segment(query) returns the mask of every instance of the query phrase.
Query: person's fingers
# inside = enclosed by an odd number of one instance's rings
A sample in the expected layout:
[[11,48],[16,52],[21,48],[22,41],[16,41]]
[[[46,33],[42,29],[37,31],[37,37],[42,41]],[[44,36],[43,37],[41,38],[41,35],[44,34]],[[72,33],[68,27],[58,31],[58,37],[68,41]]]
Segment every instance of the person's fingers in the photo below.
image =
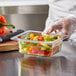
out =
[[50,34],[52,32],[56,30],[61,31],[62,27],[62,24],[54,24],[56,25],[51,25],[51,26],[46,32],[46,34]]
[[54,31],[54,27],[52,26],[48,29],[47,29],[45,33],[48,34],[49,34]]

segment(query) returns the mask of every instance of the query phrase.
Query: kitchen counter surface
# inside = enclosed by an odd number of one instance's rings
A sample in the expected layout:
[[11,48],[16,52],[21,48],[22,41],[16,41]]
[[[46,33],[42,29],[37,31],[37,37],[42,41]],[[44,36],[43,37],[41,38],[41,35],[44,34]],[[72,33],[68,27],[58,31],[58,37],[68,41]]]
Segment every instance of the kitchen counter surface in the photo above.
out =
[[61,52],[60,52],[56,54],[52,57],[37,57],[30,55],[23,55],[19,53],[17,52],[19,51],[10,52],[0,53],[0,76],[76,76],[76,45],[72,45],[67,42],[64,42],[62,46]]

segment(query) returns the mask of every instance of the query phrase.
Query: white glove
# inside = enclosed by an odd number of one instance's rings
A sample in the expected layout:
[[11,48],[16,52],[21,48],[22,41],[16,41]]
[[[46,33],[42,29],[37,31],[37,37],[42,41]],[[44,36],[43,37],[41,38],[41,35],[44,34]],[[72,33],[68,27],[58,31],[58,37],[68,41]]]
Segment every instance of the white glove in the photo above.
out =
[[59,20],[54,23],[51,23],[49,18],[48,22],[47,20],[46,26],[44,30],[44,33],[50,34],[52,32],[56,30],[57,30],[62,34],[67,35],[71,35],[74,31],[76,28],[76,16],[74,15],[72,15],[70,16]]

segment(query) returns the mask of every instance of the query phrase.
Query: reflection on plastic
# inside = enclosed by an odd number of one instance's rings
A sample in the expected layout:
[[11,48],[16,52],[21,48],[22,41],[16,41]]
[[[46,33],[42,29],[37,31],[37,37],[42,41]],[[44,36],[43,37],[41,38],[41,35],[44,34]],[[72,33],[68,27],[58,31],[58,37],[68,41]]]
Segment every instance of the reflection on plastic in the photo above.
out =
[[20,72],[19,70],[20,74],[20,76],[62,76],[60,74],[61,68],[60,65],[61,67],[60,62],[59,58],[53,58],[49,59],[51,58],[47,59],[49,58],[43,58],[42,56],[42,58],[34,56],[29,56],[31,57],[26,57],[21,59],[20,61],[19,68]]

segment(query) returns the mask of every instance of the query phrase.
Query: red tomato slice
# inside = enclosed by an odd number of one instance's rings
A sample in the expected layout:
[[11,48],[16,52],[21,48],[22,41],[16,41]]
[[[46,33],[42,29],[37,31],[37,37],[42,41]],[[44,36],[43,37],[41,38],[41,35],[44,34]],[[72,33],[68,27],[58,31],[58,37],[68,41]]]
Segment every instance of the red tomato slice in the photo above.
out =
[[43,56],[51,56],[51,52],[41,51],[40,50],[40,54]]
[[20,38],[21,38],[21,34],[20,36],[17,37]]
[[44,56],[51,56],[51,52],[44,52]]
[[41,36],[40,35],[37,39],[39,40],[37,41],[43,41],[45,39]]
[[31,42],[27,42],[26,40],[26,44],[27,44]]
[[32,54],[39,54],[39,50],[37,49],[33,49],[32,52]]

